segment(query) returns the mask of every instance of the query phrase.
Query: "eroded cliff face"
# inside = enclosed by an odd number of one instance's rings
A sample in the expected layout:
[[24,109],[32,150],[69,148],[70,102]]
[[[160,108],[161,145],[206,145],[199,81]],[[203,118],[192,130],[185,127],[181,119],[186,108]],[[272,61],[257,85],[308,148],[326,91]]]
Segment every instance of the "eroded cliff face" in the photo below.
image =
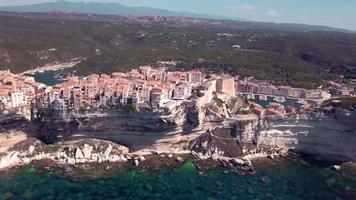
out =
[[221,156],[224,157],[239,157],[243,155],[241,143],[235,138],[230,134],[230,129],[217,129],[213,131],[208,131],[204,133],[199,137],[195,140],[190,143],[190,150],[194,152],[201,158],[216,158]]
[[[47,120],[41,121],[37,120],[32,122],[32,132],[38,133],[38,137],[49,143],[57,142],[59,138],[69,138],[77,134],[87,135],[89,137],[98,133],[111,133],[113,134],[121,132],[144,133],[161,133],[173,131],[181,126],[182,126],[182,120],[184,113],[177,113],[171,116],[167,115],[160,115],[152,113],[143,113],[139,112],[131,113],[124,113],[114,112],[112,113],[94,114],[78,115],[74,116],[69,120]],[[104,139],[111,139],[110,138],[101,138]]]
[[100,163],[105,162],[120,163],[128,161],[127,156],[129,152],[128,148],[108,141],[92,140],[84,140],[79,142],[69,143],[58,145],[46,145],[39,140],[34,138],[30,138],[25,141],[19,143],[7,151],[0,153],[0,170],[16,166],[29,164],[34,161],[49,159],[59,164],[67,165],[71,165],[83,163]]
[[171,147],[173,144],[180,143],[187,127],[191,131],[200,125],[200,108],[193,104],[182,107],[174,112],[164,114],[160,113],[138,112],[127,113],[121,112],[101,113],[81,115],[75,115],[70,120],[60,119],[46,119],[29,121],[20,117],[11,116],[4,118],[0,121],[1,127],[5,131],[12,131],[21,123],[23,127],[23,131],[36,138],[24,139],[5,151],[0,152],[0,169],[29,164],[33,161],[48,159],[60,164],[69,165],[81,163],[122,162],[127,162],[127,156],[129,156],[129,148],[134,152],[144,149],[153,150],[154,146],[160,141],[167,146],[168,152],[177,147]]
[[201,125],[203,125],[203,120],[205,117],[205,109],[204,107],[200,107],[193,103],[193,104],[188,105],[185,112],[183,124],[182,129],[184,134],[189,134],[193,130]]
[[331,115],[329,114],[323,117],[316,117],[311,115],[299,116],[289,118],[252,121],[245,123],[236,124],[231,133],[240,140],[243,147],[244,153],[278,153],[293,149],[295,152],[310,154],[326,160],[343,162],[346,161],[356,161],[356,113],[339,111]]
[[19,115],[10,115],[0,118],[0,133],[4,138],[11,133],[20,131],[25,137],[34,137],[47,144],[55,144],[62,141],[68,141],[86,139],[98,139],[111,141],[129,147],[132,151],[149,150],[158,150],[171,151],[171,149],[182,148],[188,144],[181,144],[182,142],[190,139],[192,133],[197,134],[203,125],[202,120],[205,115],[205,108],[202,106],[198,106],[196,102],[192,101],[191,103],[184,103],[169,112],[154,113],[152,112],[126,112],[119,110],[107,112],[103,111],[83,114],[74,114],[69,117],[64,118],[58,117],[48,117],[33,119],[30,121]]
[[48,118],[40,120],[33,120],[29,129],[33,136],[37,137],[47,143],[54,143],[60,140],[67,140],[79,138],[95,138],[109,140],[130,146],[132,145],[139,146],[139,137],[141,135],[142,145],[146,146],[155,142],[153,140],[158,140],[171,134],[176,134],[187,135],[200,126],[205,113],[204,108],[198,106],[194,103],[185,103],[168,113],[138,112],[130,112],[116,111],[96,113],[78,114],[73,115],[68,119],[55,118],[55,119]]
[[[212,122],[216,125],[224,126],[228,134],[217,137],[212,129],[191,143],[190,149],[202,158],[210,158],[218,156],[236,156],[236,154],[230,154],[232,146],[235,146],[236,150],[241,150],[240,156],[259,154],[257,155],[269,155],[273,157],[277,155],[284,155],[290,150],[300,153],[307,154],[329,161],[344,162],[351,161],[356,162],[356,111],[338,110],[334,112],[326,112],[323,110],[309,112],[302,115],[298,115],[287,117],[280,117],[240,121],[233,121],[227,124],[228,119],[225,119],[224,114],[218,111],[215,105],[210,105],[206,110],[206,114],[205,123],[206,125]],[[235,145],[236,141],[238,145]]]
[[19,114],[8,114],[6,115],[0,115],[0,133],[5,132],[9,130],[23,130],[27,128],[29,124],[29,121],[23,116]]
[[7,109],[0,109],[0,120],[11,118],[16,118],[16,116],[20,116],[20,117],[30,121],[32,112],[31,109],[31,105],[27,105],[22,107]]

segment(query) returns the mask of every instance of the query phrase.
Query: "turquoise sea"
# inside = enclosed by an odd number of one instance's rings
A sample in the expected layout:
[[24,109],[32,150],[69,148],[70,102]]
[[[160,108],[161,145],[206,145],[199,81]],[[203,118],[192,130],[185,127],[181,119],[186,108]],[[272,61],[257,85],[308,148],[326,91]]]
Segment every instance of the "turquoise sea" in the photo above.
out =
[[293,160],[286,160],[278,164],[262,166],[257,169],[257,173],[252,175],[241,175],[220,169],[202,173],[198,173],[193,163],[189,161],[177,169],[169,168],[160,171],[130,170],[120,174],[112,174],[107,177],[92,178],[88,177],[76,182],[56,175],[52,172],[41,174],[37,174],[35,169],[30,167],[21,170],[4,173],[0,173],[0,199],[71,199],[75,200],[86,199],[130,199],[134,200],[159,199],[207,200],[222,199],[252,199],[256,200],[277,199],[299,200],[304,199],[326,200],[349,199],[355,199],[356,177],[355,173],[335,172],[328,168]]

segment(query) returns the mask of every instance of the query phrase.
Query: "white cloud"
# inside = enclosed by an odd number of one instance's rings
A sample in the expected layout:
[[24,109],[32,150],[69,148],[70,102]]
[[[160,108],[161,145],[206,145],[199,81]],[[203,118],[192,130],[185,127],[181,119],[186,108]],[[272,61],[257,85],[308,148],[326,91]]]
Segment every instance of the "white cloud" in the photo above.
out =
[[265,14],[268,16],[272,17],[276,17],[280,16],[280,13],[272,9],[271,9]]
[[236,6],[230,5],[231,6],[226,6],[225,9],[231,11],[242,11],[252,13],[255,11],[255,6],[254,6],[250,4],[246,4],[244,5],[240,5]]

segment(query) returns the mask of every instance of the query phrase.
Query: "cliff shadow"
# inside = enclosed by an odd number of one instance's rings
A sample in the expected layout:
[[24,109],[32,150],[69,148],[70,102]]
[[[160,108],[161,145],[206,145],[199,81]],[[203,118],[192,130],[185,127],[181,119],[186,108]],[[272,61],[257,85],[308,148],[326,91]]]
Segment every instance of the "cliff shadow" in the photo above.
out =
[[[183,109],[183,112],[173,115],[163,115],[158,113],[144,112],[112,112],[108,114],[95,116],[95,114],[81,115],[71,120],[34,120],[30,122],[29,135],[36,137],[46,143],[55,143],[61,141],[88,139],[96,139],[107,140],[129,147],[131,151],[134,151],[144,149],[150,149],[154,150],[158,145],[174,145],[181,142],[180,137],[186,134],[184,127],[189,123],[193,120],[187,120],[187,118],[191,119],[192,117],[187,117]],[[195,123],[191,125],[189,124],[189,133],[191,133],[193,128],[200,123]]]
[[3,133],[10,131],[22,131],[27,132],[29,125],[30,122],[24,117],[22,115],[14,114],[9,114],[7,115],[1,115],[0,118],[0,134]]
[[329,165],[333,163],[351,162],[356,162],[356,111],[346,112],[343,109],[332,113],[328,113],[326,118],[315,118],[302,121],[308,127],[304,134],[297,134],[296,136],[298,143],[295,147],[294,151],[300,154],[303,159],[309,162],[314,163]]

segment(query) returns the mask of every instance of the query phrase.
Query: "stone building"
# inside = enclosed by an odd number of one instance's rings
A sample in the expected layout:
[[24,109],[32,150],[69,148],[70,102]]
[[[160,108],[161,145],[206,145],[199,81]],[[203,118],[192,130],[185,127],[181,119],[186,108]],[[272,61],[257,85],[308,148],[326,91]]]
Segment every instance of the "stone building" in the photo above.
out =
[[225,93],[227,94],[234,95],[236,94],[235,87],[235,81],[233,77],[224,77],[222,78],[217,80],[216,85],[217,92]]

